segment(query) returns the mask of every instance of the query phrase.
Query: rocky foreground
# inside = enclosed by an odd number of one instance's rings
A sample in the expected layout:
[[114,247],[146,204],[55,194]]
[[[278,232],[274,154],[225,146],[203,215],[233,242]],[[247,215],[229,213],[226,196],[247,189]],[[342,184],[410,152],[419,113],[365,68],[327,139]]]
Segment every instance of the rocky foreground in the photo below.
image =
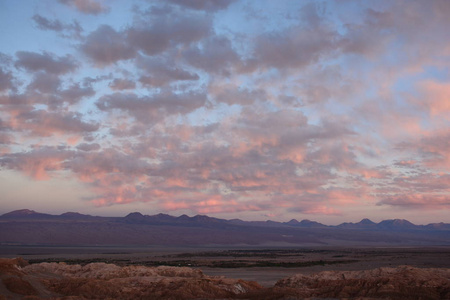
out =
[[265,288],[254,282],[205,275],[199,270],[183,267],[156,267],[130,266],[120,267],[112,264],[100,263],[93,263],[85,265],[68,265],[64,263],[42,263],[29,265],[24,259],[0,259],[0,299],[306,299],[334,298],[341,299],[450,299],[450,269],[422,269],[405,266],[394,268],[383,268],[361,271],[327,271],[307,276],[298,274],[279,281],[272,288]]

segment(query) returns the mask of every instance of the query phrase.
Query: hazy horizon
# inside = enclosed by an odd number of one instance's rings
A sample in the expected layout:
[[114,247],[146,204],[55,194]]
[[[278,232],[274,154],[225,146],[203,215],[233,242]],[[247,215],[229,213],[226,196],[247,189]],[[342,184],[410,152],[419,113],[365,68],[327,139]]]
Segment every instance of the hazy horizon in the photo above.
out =
[[365,217],[377,222],[388,219],[405,219],[415,224],[450,223],[450,33],[450,0],[419,1],[269,1],[225,0],[221,1],[141,0],[125,1],[73,0],[0,1],[0,215],[21,208],[44,213],[59,214],[70,211],[99,216],[123,216],[136,211],[146,215],[164,213],[175,216],[200,214],[225,219],[290,221],[307,219],[330,225],[359,221]]

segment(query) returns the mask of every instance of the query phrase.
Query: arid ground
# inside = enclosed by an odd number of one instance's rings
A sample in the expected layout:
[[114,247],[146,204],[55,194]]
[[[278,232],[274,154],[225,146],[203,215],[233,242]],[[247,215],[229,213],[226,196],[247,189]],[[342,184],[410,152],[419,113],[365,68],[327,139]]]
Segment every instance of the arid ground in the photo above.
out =
[[79,264],[83,265],[93,262],[102,262],[116,264],[120,266],[131,265],[158,266],[184,266],[202,270],[205,275],[220,276],[255,281],[264,286],[272,286],[279,280],[292,275],[300,273],[306,275],[329,270],[343,271],[366,270],[382,267],[394,267],[404,265],[420,268],[450,268],[450,247],[439,247],[381,248],[347,248],[343,247],[335,248],[308,248],[268,247],[264,248],[238,247],[195,247],[190,248],[168,247],[108,247],[104,246],[98,247],[26,246],[4,245],[0,249],[0,257],[10,258],[21,257],[27,260],[32,264],[42,262],[65,262],[69,264]]

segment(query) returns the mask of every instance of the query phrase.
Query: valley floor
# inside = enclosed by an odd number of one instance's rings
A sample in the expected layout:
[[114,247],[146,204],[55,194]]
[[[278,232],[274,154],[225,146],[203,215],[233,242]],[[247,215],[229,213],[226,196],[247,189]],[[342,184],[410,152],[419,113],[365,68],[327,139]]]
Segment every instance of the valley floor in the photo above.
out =
[[254,281],[266,287],[272,286],[279,280],[295,274],[302,274],[307,275],[324,271],[349,271],[366,270],[383,267],[395,267],[405,265],[420,268],[450,268],[450,247],[368,248],[350,248],[338,247],[330,248],[324,247],[320,248],[254,247],[249,246],[233,247],[217,247],[213,246],[197,247],[163,247],[153,246],[145,247],[103,246],[95,247],[47,246],[1,245],[0,250],[0,257],[10,258],[21,257],[33,264],[43,262],[64,262],[70,264],[79,264],[83,265],[94,262],[112,263],[121,266],[137,265],[150,266],[179,266],[199,269],[206,275],[217,276]]

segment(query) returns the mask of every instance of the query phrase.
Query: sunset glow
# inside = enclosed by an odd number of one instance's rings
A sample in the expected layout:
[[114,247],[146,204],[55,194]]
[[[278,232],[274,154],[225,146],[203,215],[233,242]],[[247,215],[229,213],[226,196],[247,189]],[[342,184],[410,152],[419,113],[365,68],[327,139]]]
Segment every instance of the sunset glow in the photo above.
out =
[[368,218],[375,220],[402,218],[418,224],[450,221],[450,0],[384,1],[160,0],[30,0],[32,1],[0,1],[0,214],[23,208],[50,213],[73,211],[95,215],[122,216],[134,211],[150,214],[192,215],[201,214],[228,219],[287,221],[309,219],[331,224]]

